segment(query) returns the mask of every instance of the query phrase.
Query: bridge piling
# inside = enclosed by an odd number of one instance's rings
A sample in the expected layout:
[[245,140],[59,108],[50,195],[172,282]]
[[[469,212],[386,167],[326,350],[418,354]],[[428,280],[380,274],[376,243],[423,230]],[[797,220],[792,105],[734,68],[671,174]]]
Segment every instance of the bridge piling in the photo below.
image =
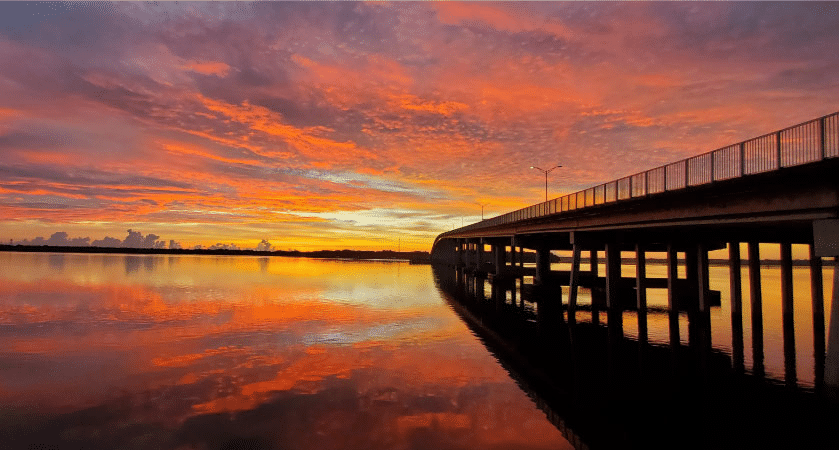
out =
[[581,244],[574,242],[572,249],[572,257],[569,284],[568,316],[569,322],[575,320],[575,316],[577,304],[577,300],[579,279],[579,270],[580,262]]
[[678,349],[680,345],[680,337],[678,311],[678,298],[676,294],[676,286],[678,279],[678,262],[676,249],[672,243],[667,243],[667,261],[668,299],[668,315],[669,329],[670,347],[672,351],[674,372],[675,371]]
[[495,274],[502,277],[506,272],[506,247],[502,244],[494,244],[493,248],[495,259]]
[[821,257],[816,256],[814,243],[809,243],[809,259],[811,290],[811,296],[813,327],[815,377],[814,382],[814,387],[817,392],[823,392],[824,384],[825,356],[825,325],[824,308],[823,275]]
[[760,265],[760,258],[759,243],[751,240],[748,244],[748,255],[750,287],[752,333],[753,371],[757,376],[762,377],[765,375],[764,362],[763,339],[762,300]]
[[735,372],[741,374],[745,371],[744,360],[743,324],[742,315],[742,294],[741,267],[740,246],[739,242],[732,241],[728,243],[729,255],[730,287],[730,305],[732,329],[732,364]]
[[536,284],[545,284],[548,282],[550,275],[550,258],[551,256],[549,247],[543,245],[537,248],[536,257],[536,275],[534,280]]
[[831,308],[825,365],[825,372],[824,379],[825,387],[830,389],[830,394],[836,399],[839,395],[839,256],[834,257],[832,297]]
[[796,363],[795,335],[794,330],[793,281],[791,247],[791,242],[781,242],[780,247],[781,269],[782,320],[785,375],[785,384],[790,387],[795,387],[797,384]]
[[648,337],[647,320],[646,270],[645,245],[636,242],[635,249],[636,271],[636,301],[639,341],[643,347],[647,342]]

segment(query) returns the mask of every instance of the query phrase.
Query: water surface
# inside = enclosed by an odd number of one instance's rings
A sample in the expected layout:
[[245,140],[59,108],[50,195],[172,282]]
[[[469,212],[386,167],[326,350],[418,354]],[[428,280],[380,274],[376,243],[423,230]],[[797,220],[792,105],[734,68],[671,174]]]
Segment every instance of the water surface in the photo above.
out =
[[62,254],[0,252],[0,441],[10,449],[49,445],[59,448],[262,448],[305,449],[519,448],[526,449],[570,448],[570,444],[442,298],[433,281],[430,267],[390,262],[364,262],[272,257]]

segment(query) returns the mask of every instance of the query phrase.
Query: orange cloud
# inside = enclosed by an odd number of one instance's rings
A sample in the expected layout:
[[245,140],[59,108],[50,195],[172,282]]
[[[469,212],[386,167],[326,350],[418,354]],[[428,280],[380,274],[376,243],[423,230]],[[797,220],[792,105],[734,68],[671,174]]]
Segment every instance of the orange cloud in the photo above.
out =
[[205,75],[213,75],[221,77],[226,77],[231,68],[228,64],[222,62],[212,61],[196,61],[192,60],[185,63],[182,67],[185,69]]

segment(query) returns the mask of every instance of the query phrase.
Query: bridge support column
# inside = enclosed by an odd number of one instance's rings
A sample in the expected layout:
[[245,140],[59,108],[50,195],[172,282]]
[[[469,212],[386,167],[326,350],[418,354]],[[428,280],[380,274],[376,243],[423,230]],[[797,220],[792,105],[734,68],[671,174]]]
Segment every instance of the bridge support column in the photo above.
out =
[[622,306],[620,302],[618,289],[621,278],[621,257],[620,248],[618,244],[614,242],[607,242],[605,246],[606,262],[606,301],[609,333],[613,336],[623,335],[622,318]]
[[618,288],[621,277],[620,256],[620,250],[617,244],[613,242],[609,242],[605,244],[606,266],[606,305],[609,310],[619,306]]
[[790,387],[795,387],[797,384],[795,338],[794,329],[793,300],[793,290],[791,246],[790,242],[783,242],[780,246],[781,268],[782,319],[783,327],[783,332],[785,372],[785,384]]
[[572,249],[572,258],[569,283],[568,319],[569,323],[575,322],[575,316],[577,301],[577,294],[579,282],[579,271],[580,261],[581,245],[577,243],[574,243]]
[[538,284],[543,284],[547,283],[550,275],[550,249],[544,246],[537,248],[536,261],[536,275],[534,281]]
[[741,267],[740,246],[739,242],[729,242],[730,296],[730,303],[732,331],[732,362],[734,371],[740,374],[744,373],[744,350],[743,333],[742,310],[742,296]]
[[709,266],[707,246],[704,242],[700,241],[695,245],[697,290],[698,298],[698,309],[694,318],[694,326],[696,342],[696,347],[699,353],[699,372],[705,381],[708,375],[708,367],[711,350],[710,292],[709,283]]
[[465,239],[461,239],[463,238],[457,240],[458,245],[457,264],[459,266],[461,266],[465,264],[465,253],[464,249],[465,243]]
[[830,388],[832,396],[839,396],[839,256],[834,257],[833,278],[832,297],[826,360],[825,363],[825,385]]
[[823,286],[823,277],[821,257],[816,256],[814,244],[810,244],[809,247],[811,286],[812,310],[813,324],[814,348],[814,369],[815,373],[814,382],[814,387],[817,392],[822,392],[824,387],[825,353],[825,324],[824,309]]
[[676,285],[678,281],[678,262],[676,250],[672,243],[667,243],[667,270],[668,292],[669,331],[670,343],[671,348],[674,352],[680,347],[680,337],[678,315],[678,297],[676,293]]
[[636,303],[638,319],[638,329],[639,341],[642,346],[646,345],[648,337],[646,282],[646,266],[645,249],[643,244],[637,243],[635,247],[636,267]]
[[484,267],[483,261],[484,247],[484,239],[480,238],[477,243],[476,262],[476,270],[483,273]]
[[510,264],[511,268],[515,268],[517,264],[516,263],[516,240],[515,236],[511,236],[510,247],[511,251],[510,258]]
[[493,247],[495,255],[495,274],[499,276],[503,275],[506,271],[506,246],[502,244],[495,244]]
[[752,327],[753,370],[753,373],[759,377],[765,376],[764,361],[763,338],[762,301],[759,247],[759,242],[748,242],[748,249],[750,289]]
[[463,239],[463,254],[464,264],[465,268],[469,268],[471,264],[471,246],[470,239]]

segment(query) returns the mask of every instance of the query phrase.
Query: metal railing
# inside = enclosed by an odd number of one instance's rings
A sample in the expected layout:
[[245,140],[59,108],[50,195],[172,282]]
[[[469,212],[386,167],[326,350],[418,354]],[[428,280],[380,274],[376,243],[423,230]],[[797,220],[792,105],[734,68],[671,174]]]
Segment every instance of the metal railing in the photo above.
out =
[[601,205],[614,203],[655,194],[776,170],[783,168],[839,157],[839,112],[828,115],[771,133],[639,173],[625,177],[498,216],[444,233],[440,237],[453,233],[494,226]]

